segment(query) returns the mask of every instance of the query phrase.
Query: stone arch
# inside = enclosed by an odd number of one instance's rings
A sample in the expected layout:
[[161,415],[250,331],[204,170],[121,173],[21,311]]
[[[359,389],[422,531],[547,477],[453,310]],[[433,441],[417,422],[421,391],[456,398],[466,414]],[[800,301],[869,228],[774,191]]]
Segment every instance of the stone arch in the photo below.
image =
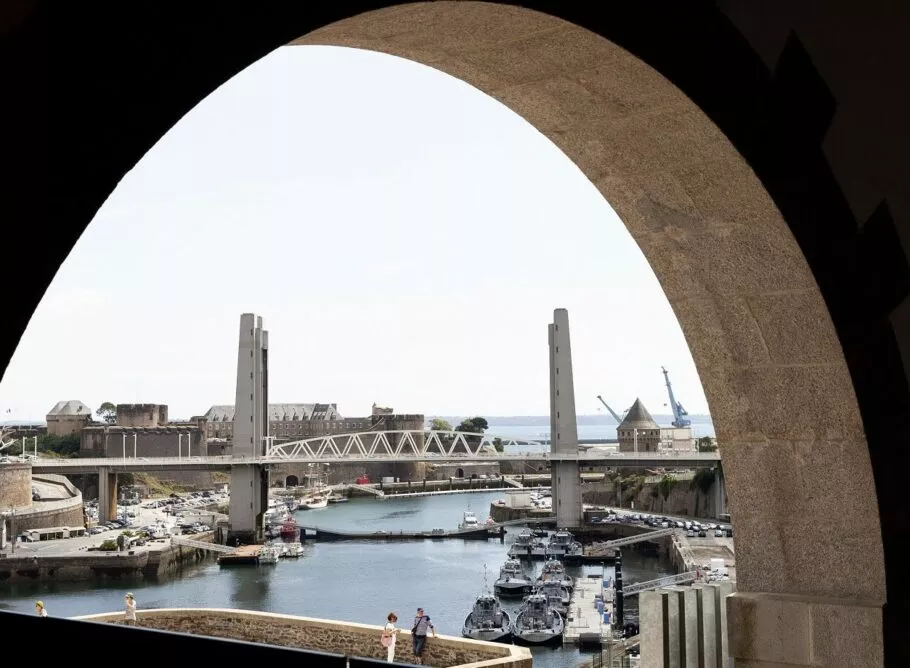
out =
[[[351,17],[364,6],[338,2],[325,12],[299,4],[228,15],[214,26],[205,10],[186,9],[176,22],[165,8],[146,12],[125,31],[101,31],[104,9],[67,7],[69,32],[53,42],[66,56],[52,81],[40,70],[40,17],[27,8],[10,17],[12,32],[0,33],[16,52],[6,83],[21,103],[10,109],[8,156],[18,165],[4,202],[11,219],[25,220],[46,246],[37,265],[9,257],[2,268],[24,288],[9,296],[3,342],[7,359],[54,270],[116,182],[176,120],[224,80],[280,44],[293,40],[373,49],[407,57],[458,76],[505,103],[550,137],[603,192],[641,246],[681,321],[715,415],[736,526],[739,590],[779,595],[774,605],[787,606],[791,594],[859,621],[863,636],[835,649],[811,648],[820,664],[881,663],[884,629],[889,662],[899,666],[907,651],[901,635],[910,614],[910,576],[900,561],[910,531],[903,516],[907,449],[894,448],[894,420],[910,416],[910,384],[901,354],[910,336],[906,162],[907,89],[881,81],[905,81],[899,66],[909,57],[903,33],[908,10],[893,2],[894,20],[883,21],[870,2],[851,6],[833,0],[804,13],[783,2],[752,13],[736,3],[613,3],[590,11],[555,0],[523,3],[551,15],[494,3],[452,2],[401,5]],[[55,99],[79,100],[64,116],[49,116],[44,84],[54,87]],[[752,626],[756,636],[746,660],[774,662],[758,650],[778,643]],[[861,555],[862,577],[843,567],[843,554]],[[51,161],[39,148],[52,137],[58,150]],[[875,77],[856,65],[875,63]],[[851,42],[849,57],[838,45]]]
[[285,479],[285,487],[295,487],[299,485],[299,478],[295,475],[287,475]]
[[455,473],[455,477],[460,478],[464,478],[465,473],[463,468],[460,467],[456,469]]

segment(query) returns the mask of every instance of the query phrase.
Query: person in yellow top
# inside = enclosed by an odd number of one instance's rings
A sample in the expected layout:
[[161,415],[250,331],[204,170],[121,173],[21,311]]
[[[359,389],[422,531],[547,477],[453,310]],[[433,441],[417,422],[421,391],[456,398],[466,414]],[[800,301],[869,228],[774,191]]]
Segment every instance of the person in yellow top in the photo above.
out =
[[37,601],[35,604],[35,608],[36,612],[39,617],[47,617],[48,615],[43,601]]

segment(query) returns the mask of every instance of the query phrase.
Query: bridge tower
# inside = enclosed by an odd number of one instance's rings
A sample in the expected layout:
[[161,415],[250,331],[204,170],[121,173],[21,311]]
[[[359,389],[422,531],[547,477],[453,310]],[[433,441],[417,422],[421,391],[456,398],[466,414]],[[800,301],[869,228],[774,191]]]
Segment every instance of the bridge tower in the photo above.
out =
[[268,404],[268,332],[262,329],[262,317],[247,313],[242,315],[240,325],[232,455],[230,502],[230,526],[229,541],[249,544],[261,542],[264,538],[264,515],[267,509],[269,481],[267,467],[243,460],[264,456],[269,433]]
[[[555,309],[553,321],[549,326],[550,396],[551,454],[578,455],[578,438],[568,316],[567,309]],[[557,527],[579,527],[583,525],[583,513],[579,464],[575,461],[551,461],[551,486]]]

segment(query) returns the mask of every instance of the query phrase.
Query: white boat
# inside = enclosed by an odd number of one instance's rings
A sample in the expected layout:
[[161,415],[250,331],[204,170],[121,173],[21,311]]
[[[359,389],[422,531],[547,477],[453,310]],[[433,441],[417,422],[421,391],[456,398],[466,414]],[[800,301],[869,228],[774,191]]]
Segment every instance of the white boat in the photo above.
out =
[[303,499],[300,503],[300,509],[310,510],[326,508],[328,504],[328,497],[324,495],[318,495]]
[[556,582],[570,591],[573,589],[574,581],[572,577],[567,574],[563,565],[558,559],[550,558],[544,565],[541,574],[537,579],[536,584],[541,585],[551,582]]
[[270,545],[264,545],[260,548],[258,562],[261,564],[277,564],[281,555],[281,549],[282,548]]
[[463,514],[462,522],[458,526],[458,530],[463,530],[480,529],[482,526],[474,514],[471,510],[466,510]]
[[304,549],[301,543],[299,541],[295,542],[287,543],[284,546],[284,550],[282,556],[285,558],[298,558],[304,555]]

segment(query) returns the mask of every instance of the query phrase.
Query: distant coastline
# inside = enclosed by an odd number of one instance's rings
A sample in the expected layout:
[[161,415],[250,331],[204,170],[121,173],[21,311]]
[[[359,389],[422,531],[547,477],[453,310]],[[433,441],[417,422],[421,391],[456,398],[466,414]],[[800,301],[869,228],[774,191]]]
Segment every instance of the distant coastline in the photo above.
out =
[[[550,416],[483,416],[491,427],[496,426],[536,426],[549,427]],[[596,414],[598,415],[577,415],[577,421],[578,425],[609,425],[616,426],[616,421],[609,415]],[[693,424],[700,424],[709,425],[714,423],[709,415],[699,414],[689,414],[689,418]],[[443,419],[455,425],[470,416],[451,416],[427,415],[426,420]],[[672,414],[653,414],[654,419],[658,424],[667,425],[672,423],[673,418]]]

